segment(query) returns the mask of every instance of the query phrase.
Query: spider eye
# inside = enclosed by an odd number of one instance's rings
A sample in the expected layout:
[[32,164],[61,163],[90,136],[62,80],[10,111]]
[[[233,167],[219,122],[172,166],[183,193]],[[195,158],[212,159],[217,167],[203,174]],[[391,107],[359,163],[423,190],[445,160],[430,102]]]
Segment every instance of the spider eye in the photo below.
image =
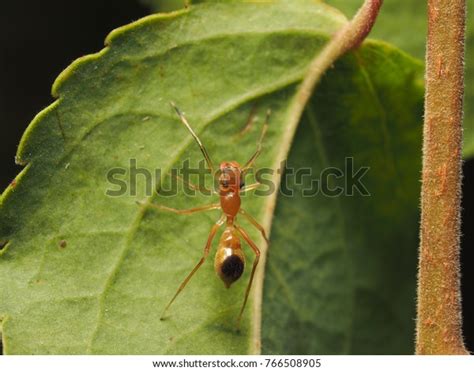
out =
[[229,184],[228,180],[222,180],[221,184],[224,188],[228,188]]

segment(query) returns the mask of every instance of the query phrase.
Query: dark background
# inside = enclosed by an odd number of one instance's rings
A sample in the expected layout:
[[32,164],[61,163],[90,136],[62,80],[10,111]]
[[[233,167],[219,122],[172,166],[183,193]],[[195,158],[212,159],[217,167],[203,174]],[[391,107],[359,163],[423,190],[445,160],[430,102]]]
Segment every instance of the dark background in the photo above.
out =
[[[107,1],[103,0],[84,0],[75,3],[62,0],[34,1],[2,1],[0,7],[0,132],[1,136],[0,153],[1,158],[0,173],[0,193],[22,168],[14,164],[16,149],[22,134],[34,115],[54,101],[49,93],[53,82],[60,72],[78,57],[98,51],[103,48],[103,41],[108,33],[113,29],[149,14],[149,10],[143,6],[136,0]],[[473,269],[474,223],[474,160],[464,163],[462,246],[462,284],[464,331],[467,346],[470,351],[474,351],[474,273]]]

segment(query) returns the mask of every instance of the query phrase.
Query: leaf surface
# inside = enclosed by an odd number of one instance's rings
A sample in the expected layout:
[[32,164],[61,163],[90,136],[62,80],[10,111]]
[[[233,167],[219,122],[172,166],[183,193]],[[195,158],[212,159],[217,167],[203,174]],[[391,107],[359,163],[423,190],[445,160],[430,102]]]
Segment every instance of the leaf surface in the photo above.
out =
[[[339,61],[326,75],[313,98],[298,129],[288,161],[290,167],[296,169],[311,169],[313,177],[288,176],[288,188],[296,190],[292,197],[279,197],[272,229],[272,242],[268,255],[263,305],[263,352],[277,354],[413,354],[418,214],[417,202],[419,193],[420,149],[423,99],[422,65],[387,45],[368,42],[364,47]],[[361,181],[366,191],[352,187],[359,171],[363,174]],[[305,196],[304,191],[313,188],[319,193]],[[319,188],[310,185],[319,180]]]
[[[127,169],[123,180],[130,185],[130,160],[153,174],[156,168],[165,174],[188,158],[196,166],[202,155],[168,104],[173,99],[184,111],[215,161],[234,160],[244,164],[254,150],[266,107],[272,108],[271,126],[257,167],[275,167],[282,145],[293,138],[285,125],[293,96],[311,58],[346,21],[340,13],[324,5],[300,2],[296,4],[207,4],[171,14],[151,16],[113,32],[107,40],[108,47],[101,52],[75,61],[56,81],[52,94],[59,99],[37,116],[24,135],[18,151],[18,160],[26,167],[1,197],[0,238],[5,244],[0,252],[0,315],[5,353],[12,354],[229,354],[252,353],[260,351],[259,290],[253,289],[240,334],[233,329],[250,271],[228,291],[213,273],[211,256],[178,299],[165,322],[158,319],[163,308],[200,256],[210,228],[220,215],[216,211],[190,216],[179,216],[136,206],[137,199],[183,209],[217,201],[213,197],[179,195],[169,199],[157,195],[146,196],[145,174],[137,175],[136,195],[129,186],[127,196],[106,197],[108,170],[115,168]],[[307,313],[297,318],[292,334],[305,319],[313,326],[322,306],[342,308],[347,297],[330,293],[344,291],[347,267],[363,271],[366,260],[347,261],[376,254],[370,268],[391,274],[367,276],[367,291],[393,284],[393,268],[411,259],[415,248],[417,173],[421,108],[420,68],[419,63],[383,44],[370,43],[355,54],[347,57],[331,71],[316,94],[313,108],[307,112],[313,118],[302,122],[290,159],[296,164],[309,164],[317,170],[329,163],[339,165],[344,153],[358,154],[356,162],[376,164],[370,183],[378,191],[376,198],[340,200],[342,214],[348,213],[345,241],[357,240],[362,252],[353,247],[351,255],[341,255],[341,230],[326,230],[335,235],[328,238],[318,223],[332,219],[343,222],[332,215],[331,199],[284,200],[278,205],[263,303],[263,352],[301,353],[321,349],[318,353],[363,352],[370,348],[339,347],[338,343],[319,337],[310,348],[285,345],[277,340],[287,332],[275,315],[290,313],[292,303],[274,297],[281,281],[273,272],[281,272],[279,260],[292,264],[292,294],[314,308],[312,320]],[[361,325],[356,318],[395,311],[394,318],[405,318],[412,276],[404,274],[399,294],[403,300],[379,306],[372,300],[353,302],[348,318]],[[298,280],[305,278],[318,291],[324,281],[313,275],[320,269],[299,269],[297,261],[316,252],[316,246],[335,270],[326,265],[327,274],[344,276],[330,284],[328,296],[307,297]],[[296,261],[289,255],[298,253],[301,240],[289,249],[285,243],[292,238],[299,241],[290,228],[302,227],[310,220],[319,228],[305,236],[314,242],[304,245]],[[259,220],[268,217],[268,198],[244,195],[243,206]],[[255,124],[245,136],[238,136],[254,106],[258,112]],[[333,152],[322,162],[310,149],[321,151],[320,141]],[[404,246],[396,253],[385,234],[394,235]],[[368,222],[376,220],[378,227],[393,219],[393,231],[388,225],[376,233]],[[242,221],[253,239],[265,250],[258,233]],[[284,211],[299,204],[301,214],[288,218]],[[377,264],[398,252],[399,261],[390,261],[392,268]],[[400,167],[410,158],[409,169],[393,169],[401,152]],[[348,341],[347,325],[335,332]],[[335,311],[331,320],[336,328],[341,318]],[[153,188],[167,183],[157,176]],[[324,137],[314,137],[314,127],[318,127]],[[255,282],[261,286],[263,266]],[[397,183],[396,193],[384,188]],[[254,257],[247,252],[247,265]],[[315,214],[314,208],[326,210]],[[414,94],[399,93],[405,89]]]

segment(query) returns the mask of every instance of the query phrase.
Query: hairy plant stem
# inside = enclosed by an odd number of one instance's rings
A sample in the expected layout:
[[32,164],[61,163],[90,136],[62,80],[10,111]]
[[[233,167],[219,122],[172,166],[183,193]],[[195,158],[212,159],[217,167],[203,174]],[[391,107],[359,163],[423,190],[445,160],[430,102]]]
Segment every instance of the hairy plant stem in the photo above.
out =
[[462,130],[464,33],[465,25],[465,0],[428,0],[428,29],[426,63],[426,84],[421,205],[422,211],[421,219],[419,263],[416,354],[466,354],[462,336],[462,319],[461,312],[459,260],[460,250],[460,211],[462,168]]
[[[280,167],[282,161],[286,160],[295,132],[304,110],[316,86],[327,69],[331,67],[336,60],[349,51],[359,46],[367,36],[373,27],[383,0],[366,0],[354,17],[339,30],[322,50],[314,58],[310,64],[303,80],[289,110],[284,136],[285,140],[280,147],[279,155],[273,165],[275,169]],[[253,294],[253,321],[252,342],[250,346],[250,353],[259,354],[261,350],[261,316],[263,289],[263,279],[266,256],[266,248],[262,249],[261,262],[256,273],[256,281]],[[267,203],[263,223],[266,230],[270,230],[276,202],[276,191]],[[280,184],[281,174],[276,174],[273,179],[275,184]]]

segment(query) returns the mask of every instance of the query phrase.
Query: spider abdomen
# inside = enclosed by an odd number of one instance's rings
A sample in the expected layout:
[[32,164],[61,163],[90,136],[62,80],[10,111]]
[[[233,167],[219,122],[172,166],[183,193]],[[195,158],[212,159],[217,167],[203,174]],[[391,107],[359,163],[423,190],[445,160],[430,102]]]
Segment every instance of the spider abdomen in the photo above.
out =
[[227,228],[224,232],[220,240],[219,246],[216,253],[215,260],[215,268],[216,272],[222,280],[227,288],[229,288],[231,284],[238,280],[242,276],[245,266],[245,257],[241,248],[240,241],[233,228]]

